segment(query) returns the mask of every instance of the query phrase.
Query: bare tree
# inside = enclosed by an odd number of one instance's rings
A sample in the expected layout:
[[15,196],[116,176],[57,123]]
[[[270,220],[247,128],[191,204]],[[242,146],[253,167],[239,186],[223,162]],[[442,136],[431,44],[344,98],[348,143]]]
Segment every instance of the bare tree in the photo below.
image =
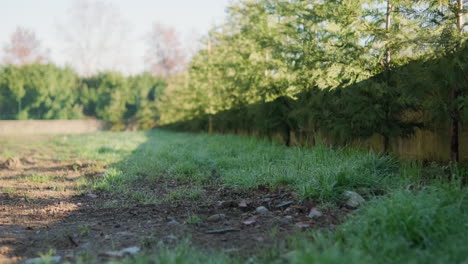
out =
[[59,30],[65,41],[66,52],[69,57],[69,62],[82,75],[89,76],[101,71],[107,70],[126,71],[129,64],[129,52],[131,49],[129,46],[128,36],[130,31],[127,23],[122,17],[118,9],[109,2],[98,0],[93,1],[87,0],[75,0],[72,6],[69,10],[68,22],[59,25]]
[[12,33],[9,43],[4,47],[4,56],[3,61],[5,64],[22,65],[34,63],[43,63],[47,62],[48,55],[48,51],[43,48],[41,42],[33,31],[22,27],[17,27],[14,33]]
[[154,24],[147,38],[148,48],[145,57],[145,62],[151,73],[155,75],[167,77],[168,75],[182,71],[186,62],[186,57],[183,52],[179,36],[174,28],[164,26],[160,24]]

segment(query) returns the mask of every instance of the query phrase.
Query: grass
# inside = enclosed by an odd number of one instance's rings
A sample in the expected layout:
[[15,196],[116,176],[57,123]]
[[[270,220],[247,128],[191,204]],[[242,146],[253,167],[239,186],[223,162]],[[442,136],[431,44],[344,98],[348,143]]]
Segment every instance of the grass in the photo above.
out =
[[182,187],[177,187],[169,192],[168,197],[169,200],[197,200],[201,198],[202,196],[202,190],[197,186],[193,187],[189,187],[181,186]]
[[162,245],[159,246],[157,254],[142,254],[135,257],[128,258],[122,261],[111,262],[111,263],[132,264],[147,264],[151,263],[166,264],[179,264],[183,263],[200,264],[216,264],[223,263],[228,264],[243,263],[238,260],[230,258],[225,255],[216,252],[204,253],[200,251],[195,249],[191,246],[189,241],[183,241],[178,245],[174,248],[172,248]]
[[306,234],[300,233],[291,236],[287,247],[272,248],[246,261],[213,252],[203,252],[195,249],[187,242],[181,244],[174,248],[160,247],[157,254],[142,254],[134,258],[129,258],[119,263],[271,263],[291,263],[330,264],[353,263],[359,264],[384,263],[466,263],[468,259],[465,246],[468,242],[468,190],[452,184],[437,184],[416,191],[398,190],[385,196],[375,199],[359,210],[346,222],[338,227],[336,231],[312,231]]
[[54,179],[55,178],[49,175],[31,174],[27,175],[25,175],[21,177],[24,181],[25,180],[29,182],[42,184],[40,183],[48,183],[53,181]]
[[[290,186],[302,199],[311,198],[326,201],[339,199],[344,190],[357,190],[363,195],[376,189],[383,190],[395,188],[402,183],[397,162],[393,158],[347,148],[333,150],[324,146],[309,148],[296,147],[290,148],[274,143],[249,137],[222,135],[200,135],[159,131],[129,134],[104,133],[74,137],[55,141],[63,148],[72,149],[72,153],[90,159],[100,159],[114,164],[101,182],[97,183],[96,187],[105,190],[113,190],[119,193],[131,193],[131,184],[144,182],[151,184],[163,178],[169,178],[181,182],[200,186],[207,182],[217,182],[228,187],[248,189],[260,185],[266,185],[272,188],[285,185]],[[170,196],[177,199],[177,193]]]
[[[299,240],[294,243],[295,252],[292,263],[434,263],[466,263],[468,259],[464,246],[468,241],[468,190],[445,186],[433,187],[415,192],[401,190],[371,202],[363,209],[357,212],[355,216],[341,226],[333,233],[315,233],[311,238]],[[310,243],[311,239],[315,243]]]
[[[139,202],[156,203],[165,198],[153,194],[148,187],[160,180],[168,178],[184,184],[191,184],[197,190],[205,183],[216,183],[235,188],[246,189],[261,185],[266,185],[273,189],[279,186],[287,185],[302,199],[312,198],[325,202],[340,199],[344,190],[354,190],[364,195],[377,190],[386,190],[393,189],[404,183],[400,176],[398,163],[392,158],[371,152],[364,152],[349,148],[331,149],[325,146],[310,148],[297,147],[287,148],[279,144],[250,137],[227,135],[216,135],[177,133],[162,131],[127,133],[106,132],[81,135],[55,137],[47,142],[49,148],[60,154],[59,158],[67,160],[79,159],[96,161],[111,164],[101,181],[93,182],[94,188],[126,195]],[[191,199],[199,198],[199,192],[185,193],[181,189],[169,194],[169,199],[179,199],[185,196]]]
[[203,222],[203,219],[200,217],[196,215],[192,215],[188,217],[185,222],[188,224],[195,224],[193,225],[199,224]]
[[[56,137],[47,143],[52,149],[60,152],[63,159],[90,159],[109,164],[103,177],[93,181],[80,182],[81,188],[94,188],[125,196],[141,203],[157,203],[162,201],[195,200],[203,198],[203,185],[222,185],[233,188],[246,189],[262,185],[274,188],[286,186],[301,199],[315,199],[323,206],[332,207],[342,199],[343,190],[353,190],[365,196],[369,201],[333,231],[322,230],[292,235],[287,246],[275,248],[249,259],[248,263],[468,263],[468,256],[464,245],[468,244],[468,191],[462,183],[468,172],[464,168],[431,164],[425,168],[417,163],[400,162],[391,157],[349,148],[332,149],[321,145],[311,148],[294,147],[290,148],[263,140],[242,136],[177,133],[162,131],[131,133],[114,133],[110,132],[85,135]],[[247,263],[215,252],[202,252],[191,247],[189,241],[172,248],[160,246],[157,251],[145,252],[135,257],[128,258],[118,263]],[[152,189],[160,183],[162,179],[177,182],[175,188],[164,187],[167,194],[158,194]],[[199,216],[191,215],[185,221],[189,224],[198,224],[203,221]],[[54,180],[32,175],[29,180],[38,182]],[[15,153],[14,149],[6,149],[6,153]]]

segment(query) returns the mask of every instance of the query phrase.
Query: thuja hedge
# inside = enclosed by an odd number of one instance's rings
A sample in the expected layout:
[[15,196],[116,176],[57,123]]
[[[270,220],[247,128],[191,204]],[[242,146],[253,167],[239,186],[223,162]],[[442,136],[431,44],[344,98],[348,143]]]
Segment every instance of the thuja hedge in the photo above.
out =
[[[384,140],[384,148],[388,149],[389,139],[396,137],[406,137],[412,135],[416,128],[430,129],[446,127],[454,117],[462,124],[468,121],[467,95],[468,87],[468,48],[436,60],[414,61],[406,65],[378,75],[350,86],[331,89],[322,89],[311,87],[294,97],[280,97],[270,102],[261,102],[250,105],[240,105],[226,111],[219,112],[213,116],[206,115],[164,126],[169,129],[198,132],[208,130],[208,121],[211,117],[214,130],[220,132],[240,132],[270,136],[277,134],[283,135],[284,141],[290,143],[289,135],[291,131],[313,135],[319,132],[335,142],[343,144],[358,139],[364,139],[378,133]],[[457,92],[457,100],[453,99],[453,92]]]

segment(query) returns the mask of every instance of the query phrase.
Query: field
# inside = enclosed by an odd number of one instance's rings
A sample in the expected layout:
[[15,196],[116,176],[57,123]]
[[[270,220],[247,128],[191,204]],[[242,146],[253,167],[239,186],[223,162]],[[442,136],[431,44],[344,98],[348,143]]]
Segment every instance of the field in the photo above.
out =
[[271,142],[243,136],[178,133],[157,130],[149,132],[105,132],[81,135],[18,137],[0,137],[0,263],[12,263],[38,257],[37,263],[68,262],[75,263],[379,263],[468,263],[466,245],[468,241],[468,190],[464,187],[467,171],[461,167],[403,162],[393,157],[348,148],[314,147],[287,147]]

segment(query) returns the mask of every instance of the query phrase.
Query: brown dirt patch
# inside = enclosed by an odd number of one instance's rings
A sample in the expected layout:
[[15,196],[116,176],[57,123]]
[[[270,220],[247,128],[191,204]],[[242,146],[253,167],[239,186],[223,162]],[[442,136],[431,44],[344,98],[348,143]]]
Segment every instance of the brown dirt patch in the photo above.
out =
[[[37,257],[39,253],[45,253],[52,248],[67,261],[75,262],[77,258],[89,254],[97,256],[100,261],[106,259],[100,254],[110,250],[119,250],[127,247],[138,246],[151,252],[160,243],[173,245],[187,238],[197,247],[204,249],[217,249],[237,255],[248,256],[263,248],[284,244],[287,236],[299,228],[333,228],[348,211],[344,209],[325,210],[322,217],[313,220],[307,217],[309,210],[317,205],[312,202],[304,203],[297,203],[293,194],[284,189],[279,189],[273,192],[263,187],[247,191],[239,191],[213,186],[202,187],[202,199],[194,200],[167,200],[157,205],[148,205],[134,204],[122,207],[119,201],[126,199],[103,193],[90,194],[82,192],[79,185],[80,178],[99,174],[92,162],[67,162],[43,159],[39,160],[30,157],[21,159],[20,166],[0,168],[0,185],[2,191],[0,195],[0,263],[14,263],[27,258]],[[152,185],[152,190],[166,196],[167,188],[190,187],[190,184],[182,184],[165,179]],[[254,210],[259,206],[265,206],[271,212],[263,216]],[[215,214],[222,214],[217,221]]]

